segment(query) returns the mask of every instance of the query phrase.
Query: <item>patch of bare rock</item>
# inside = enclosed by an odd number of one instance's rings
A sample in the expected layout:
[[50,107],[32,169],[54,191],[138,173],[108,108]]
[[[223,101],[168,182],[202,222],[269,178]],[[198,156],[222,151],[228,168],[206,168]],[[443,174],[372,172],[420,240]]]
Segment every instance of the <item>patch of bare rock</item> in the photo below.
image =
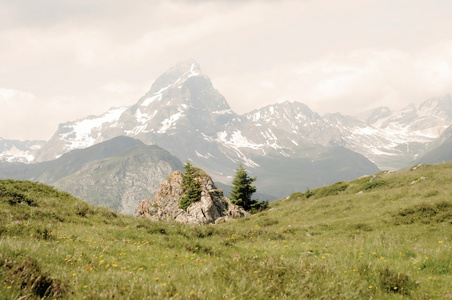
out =
[[200,182],[202,191],[200,200],[193,203],[185,210],[179,208],[179,201],[184,193],[181,186],[183,179],[183,174],[179,171],[173,172],[166,181],[162,183],[155,194],[154,199],[149,200],[144,200],[138,205],[136,216],[149,219],[155,221],[174,221],[182,223],[197,224],[216,224],[251,215],[240,207],[233,204],[230,199],[224,196],[223,191],[215,186],[213,181],[210,176],[200,169],[195,179]]

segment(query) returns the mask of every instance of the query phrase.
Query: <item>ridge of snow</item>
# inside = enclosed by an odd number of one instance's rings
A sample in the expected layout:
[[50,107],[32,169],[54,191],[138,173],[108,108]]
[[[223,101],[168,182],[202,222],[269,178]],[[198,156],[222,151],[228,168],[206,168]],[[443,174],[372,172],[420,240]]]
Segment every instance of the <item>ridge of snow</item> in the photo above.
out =
[[[112,108],[104,114],[100,116],[82,120],[77,122],[70,126],[73,129],[67,133],[60,134],[60,137],[67,142],[66,146],[66,150],[68,151],[81,148],[85,148],[93,145],[100,136],[100,133],[98,132],[96,137],[93,137],[93,132],[95,129],[99,129],[106,123],[112,123],[117,122],[122,114],[128,107]],[[75,134],[75,139],[71,136]]]

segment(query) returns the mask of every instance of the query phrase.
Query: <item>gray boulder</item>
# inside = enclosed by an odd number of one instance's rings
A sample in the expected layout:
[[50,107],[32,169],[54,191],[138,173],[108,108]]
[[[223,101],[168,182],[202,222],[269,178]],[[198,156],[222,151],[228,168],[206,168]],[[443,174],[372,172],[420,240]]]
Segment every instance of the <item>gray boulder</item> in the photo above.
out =
[[186,210],[179,208],[179,201],[183,194],[183,190],[181,186],[183,179],[183,174],[178,171],[172,173],[165,182],[162,183],[155,194],[154,199],[148,200],[143,200],[139,205],[137,211],[136,216],[156,221],[160,220],[169,221],[174,221],[182,223],[197,224],[206,224],[219,223],[243,217],[249,216],[249,213],[236,205],[232,204],[231,200],[224,196],[221,189],[216,188],[210,176],[198,168],[195,180],[200,181],[202,190],[200,200],[191,204]]

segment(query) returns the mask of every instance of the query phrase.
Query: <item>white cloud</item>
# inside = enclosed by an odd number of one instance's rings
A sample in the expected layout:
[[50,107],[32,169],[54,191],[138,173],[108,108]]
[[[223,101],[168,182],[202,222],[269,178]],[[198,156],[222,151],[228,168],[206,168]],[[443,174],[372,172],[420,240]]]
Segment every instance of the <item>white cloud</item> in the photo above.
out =
[[33,94],[12,89],[0,88],[0,99],[1,99],[3,103],[1,104],[7,104],[16,101],[20,101],[24,100],[27,101],[35,99],[35,97]]
[[[152,1],[130,0],[126,5],[121,1],[90,0],[70,1],[48,0],[43,2],[17,1],[0,1],[0,77],[3,90],[26,91],[22,96],[2,91],[2,115],[18,115],[0,128],[0,136],[36,138],[50,137],[58,123],[106,111],[110,106],[132,105],[147,91],[158,75],[179,61],[191,58],[196,59],[215,86],[226,98],[234,110],[241,113],[284,99],[301,101],[321,113],[338,111],[349,114],[378,105],[400,106],[452,91],[452,43],[450,38],[452,34],[452,1],[386,0],[337,1],[333,0],[304,1],[292,0],[266,1],[184,0]],[[21,126],[32,121],[40,127]],[[5,104],[6,96],[16,100],[12,103]],[[25,101],[26,95],[35,97]],[[29,109],[39,113],[25,113]]]
[[273,89],[275,86],[273,82],[271,81],[262,81],[261,83],[260,81],[260,85],[262,88],[269,89]]
[[133,88],[130,84],[122,82],[111,82],[101,87],[101,90],[106,92],[115,93],[125,93],[129,92],[134,91],[134,86]]
[[[315,60],[280,66],[262,73],[247,73],[238,78],[237,82],[231,81],[220,82],[222,86],[233,86],[236,90],[235,94],[231,93],[233,99],[239,99],[241,94],[243,99],[259,99],[259,101],[247,103],[251,107],[267,105],[281,98],[304,102],[313,109],[321,113],[333,112],[337,111],[346,114],[355,114],[370,108],[381,106],[389,106],[395,110],[413,102],[418,103],[434,96],[439,96],[452,91],[452,42],[443,42],[412,52],[390,49],[358,49],[342,54],[331,54]],[[271,90],[267,88],[266,78],[274,78]],[[245,88],[236,86],[238,82],[246,82]],[[233,108],[239,105],[232,103]]]

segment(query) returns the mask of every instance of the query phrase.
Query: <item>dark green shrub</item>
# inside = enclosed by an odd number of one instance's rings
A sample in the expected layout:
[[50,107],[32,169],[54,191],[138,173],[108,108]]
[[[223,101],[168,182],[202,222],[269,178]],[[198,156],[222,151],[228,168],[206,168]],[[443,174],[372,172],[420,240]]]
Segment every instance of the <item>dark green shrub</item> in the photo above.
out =
[[405,295],[409,295],[415,284],[409,277],[408,275],[401,273],[396,273],[392,271],[388,268],[384,268],[386,269],[379,270],[379,282],[381,289],[382,289],[389,293],[395,293]]
[[416,222],[420,222],[426,224],[430,224],[431,222],[435,222],[439,223],[449,221],[447,220],[452,220],[452,204],[446,201],[442,201],[435,204],[423,203],[410,207],[404,209],[394,216],[396,224],[411,224]]
[[36,206],[36,202],[32,199],[31,199],[26,195],[19,191],[15,189],[7,189],[3,186],[0,190],[0,200],[7,202],[10,205],[15,205],[23,203],[28,205],[31,206]]
[[373,228],[369,225],[365,223],[359,223],[353,226],[353,228],[357,231],[359,232],[364,231],[368,232],[373,231]]
[[305,195],[306,199],[307,199],[315,195],[315,192],[309,189],[307,189],[304,195]]
[[388,184],[389,183],[385,180],[381,179],[375,179],[363,185],[363,190],[369,190],[384,186]]
[[330,186],[325,187],[321,188],[316,191],[316,196],[318,197],[322,197],[338,195],[340,191],[341,192],[344,191],[348,188],[349,184],[350,183],[340,181]]
[[16,285],[27,298],[31,295],[40,298],[60,297],[67,293],[68,289],[68,285],[60,280],[51,277],[46,273],[41,271],[39,264],[35,259],[28,257],[23,258],[19,261],[0,255],[0,271],[3,271],[5,280],[9,284]]
[[288,200],[296,200],[300,199],[304,197],[304,193],[300,192],[294,192],[296,193],[292,193],[289,197]]
[[265,218],[260,218],[257,220],[257,224],[262,227],[265,227],[275,225],[279,223],[279,221],[274,219],[267,218],[263,217]]
[[83,217],[85,217],[89,214],[93,214],[94,213],[92,207],[91,209],[90,205],[84,202],[78,202],[75,207],[75,211],[76,215]]
[[52,233],[52,232],[49,228],[41,226],[38,226],[35,230],[35,232],[37,236],[38,239],[48,240],[52,239],[56,239],[55,238]]

